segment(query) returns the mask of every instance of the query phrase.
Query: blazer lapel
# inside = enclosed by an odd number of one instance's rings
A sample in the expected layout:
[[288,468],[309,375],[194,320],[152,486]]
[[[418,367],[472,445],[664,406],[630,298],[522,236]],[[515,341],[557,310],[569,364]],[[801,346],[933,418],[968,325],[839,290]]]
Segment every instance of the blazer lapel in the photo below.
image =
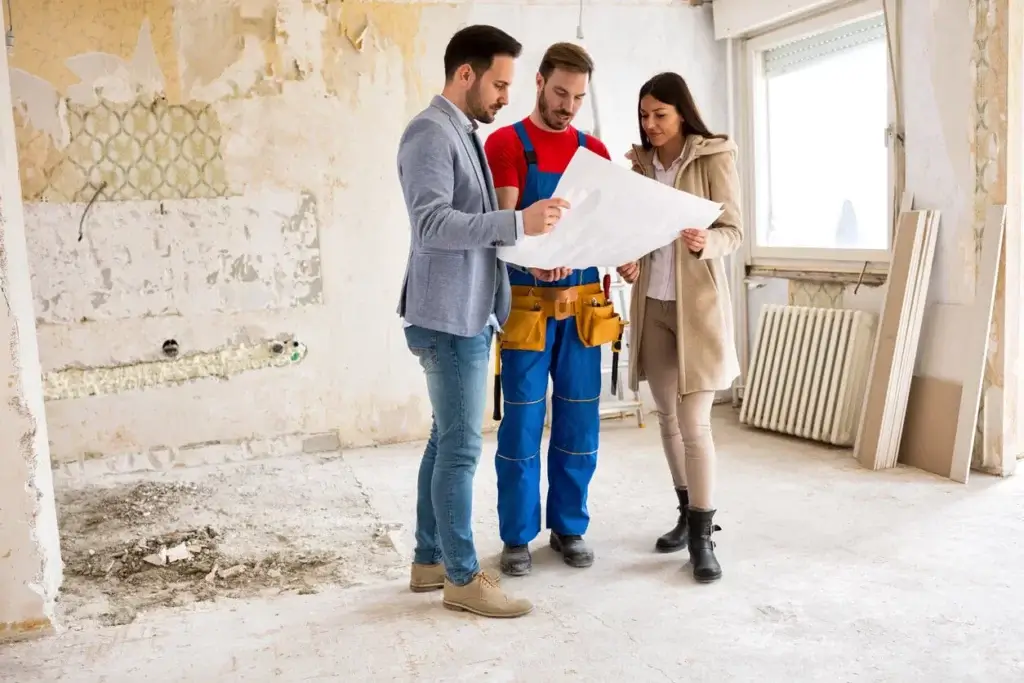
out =
[[486,163],[482,164],[482,144],[478,154],[477,147],[477,142],[472,139],[474,132],[471,124],[463,123],[462,119],[452,110],[453,106],[444,98],[438,95],[434,99],[432,104],[445,112],[456,131],[465,153],[470,158],[481,192],[485,199],[485,209],[494,210],[497,206],[496,194],[494,190],[492,177]]
[[[483,166],[484,180],[484,189],[490,203],[490,210],[498,210],[498,203],[492,175],[488,165],[484,162]],[[481,153],[483,149],[482,141],[481,144]]]
[[489,170],[482,162],[482,144],[478,153],[477,141],[473,139],[475,133],[460,126],[463,146],[472,161],[481,192],[485,199],[485,208],[491,208],[487,205],[491,200],[491,196],[489,178]]

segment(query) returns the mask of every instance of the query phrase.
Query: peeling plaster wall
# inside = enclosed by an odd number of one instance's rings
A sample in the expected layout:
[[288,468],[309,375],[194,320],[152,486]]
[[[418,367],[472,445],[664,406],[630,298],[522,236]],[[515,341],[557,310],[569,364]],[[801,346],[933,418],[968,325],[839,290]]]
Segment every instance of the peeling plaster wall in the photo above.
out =
[[0,334],[7,348],[0,355],[0,372],[5,380],[0,387],[0,556],[0,641],[19,638],[48,631],[53,627],[55,598],[62,579],[62,570],[38,352],[33,315],[23,217],[16,172],[17,149],[15,145],[6,54],[0,50]]
[[[86,396],[59,383],[63,398],[47,402],[53,458],[67,464],[102,454],[139,454],[210,442],[232,442],[278,435],[335,432],[344,445],[422,438],[428,429],[429,407],[420,370],[407,350],[395,309],[408,247],[408,224],[395,172],[396,145],[405,123],[442,87],[442,54],[450,34],[468,23],[493,23],[525,43],[510,104],[495,125],[511,123],[533,108],[535,68],[547,44],[575,38],[578,13],[576,0],[429,3],[283,0],[43,0],[15,4],[16,45],[11,73],[43,370],[63,378],[85,367],[101,393]],[[635,95],[641,83],[658,70],[677,69],[687,76],[711,125],[726,129],[724,47],[712,40],[711,11],[668,0],[590,0],[583,15],[586,41],[597,62],[596,84],[604,139],[617,158],[636,137]],[[163,365],[144,376],[114,369],[167,361],[160,351],[163,340],[174,339],[184,357],[216,358],[221,351],[292,338],[309,350],[300,362],[199,377],[195,361],[185,382],[153,385],[153,377],[184,376]],[[585,130],[593,124],[587,110],[577,123]]]
[[964,345],[965,321],[973,294],[976,267],[974,205],[975,179],[972,156],[974,95],[972,65],[973,23],[966,3],[903,2],[902,37],[904,106],[907,134],[907,188],[915,194],[915,206],[939,209],[942,217],[917,368],[918,374],[961,382],[965,373],[960,352]]
[[32,203],[25,212],[31,262],[48,266],[36,271],[32,281],[39,324],[81,322],[170,315],[187,316],[288,308],[323,303],[316,199],[312,194],[289,192],[265,192],[258,195],[211,199],[128,202],[97,202],[82,222],[83,204]]

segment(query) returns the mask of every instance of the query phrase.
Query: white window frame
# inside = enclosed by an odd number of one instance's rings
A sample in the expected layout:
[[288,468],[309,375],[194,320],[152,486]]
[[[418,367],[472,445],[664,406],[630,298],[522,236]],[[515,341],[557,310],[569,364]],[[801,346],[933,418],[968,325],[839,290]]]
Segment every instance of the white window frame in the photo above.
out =
[[[747,162],[742,170],[747,226],[746,252],[748,265],[767,268],[829,272],[887,272],[891,251],[894,203],[892,190],[895,177],[893,155],[889,153],[888,168],[887,216],[890,233],[890,248],[885,250],[778,247],[757,245],[758,225],[767,218],[769,211],[766,86],[762,65],[764,53],[774,47],[883,14],[883,0],[859,0],[805,19],[800,19],[744,39],[740,51],[741,55],[738,78],[741,92],[740,120],[737,127],[740,134],[740,145]],[[886,78],[889,96],[888,117],[889,129],[877,131],[879,136],[886,136],[895,119],[895,106],[891,73],[887,69]]]

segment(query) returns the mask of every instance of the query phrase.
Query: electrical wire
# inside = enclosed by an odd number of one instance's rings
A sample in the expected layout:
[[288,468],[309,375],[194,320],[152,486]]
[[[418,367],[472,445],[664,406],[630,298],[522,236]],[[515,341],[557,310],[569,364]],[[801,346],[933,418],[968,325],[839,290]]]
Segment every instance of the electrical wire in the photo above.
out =
[[[592,112],[593,126],[592,135],[596,138],[601,139],[601,130],[597,96],[593,76],[591,75],[589,86]],[[578,7],[578,21],[576,33],[576,37],[581,43],[584,42],[583,20],[584,20],[584,0],[579,0]]]
[[883,2],[883,16],[887,41],[887,50],[888,64],[893,85],[894,97],[895,121],[890,136],[892,147],[895,175],[893,186],[893,193],[892,230],[894,235],[897,228],[899,219],[899,209],[906,186],[905,166],[906,162],[904,123],[902,101],[903,97],[902,84],[896,62],[896,42],[901,36],[894,36],[894,31],[900,31],[902,24],[898,17],[895,22],[891,16],[890,2]]

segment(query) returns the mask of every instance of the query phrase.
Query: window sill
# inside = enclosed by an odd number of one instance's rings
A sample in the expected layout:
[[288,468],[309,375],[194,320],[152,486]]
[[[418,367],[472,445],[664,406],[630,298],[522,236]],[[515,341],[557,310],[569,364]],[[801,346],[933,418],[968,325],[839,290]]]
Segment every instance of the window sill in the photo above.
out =
[[841,263],[827,264],[802,264],[790,262],[785,264],[756,264],[746,266],[746,277],[760,277],[807,281],[821,283],[834,283],[860,285],[875,287],[883,285],[887,281],[888,268],[886,264],[869,263],[867,268],[853,264],[847,265]]

